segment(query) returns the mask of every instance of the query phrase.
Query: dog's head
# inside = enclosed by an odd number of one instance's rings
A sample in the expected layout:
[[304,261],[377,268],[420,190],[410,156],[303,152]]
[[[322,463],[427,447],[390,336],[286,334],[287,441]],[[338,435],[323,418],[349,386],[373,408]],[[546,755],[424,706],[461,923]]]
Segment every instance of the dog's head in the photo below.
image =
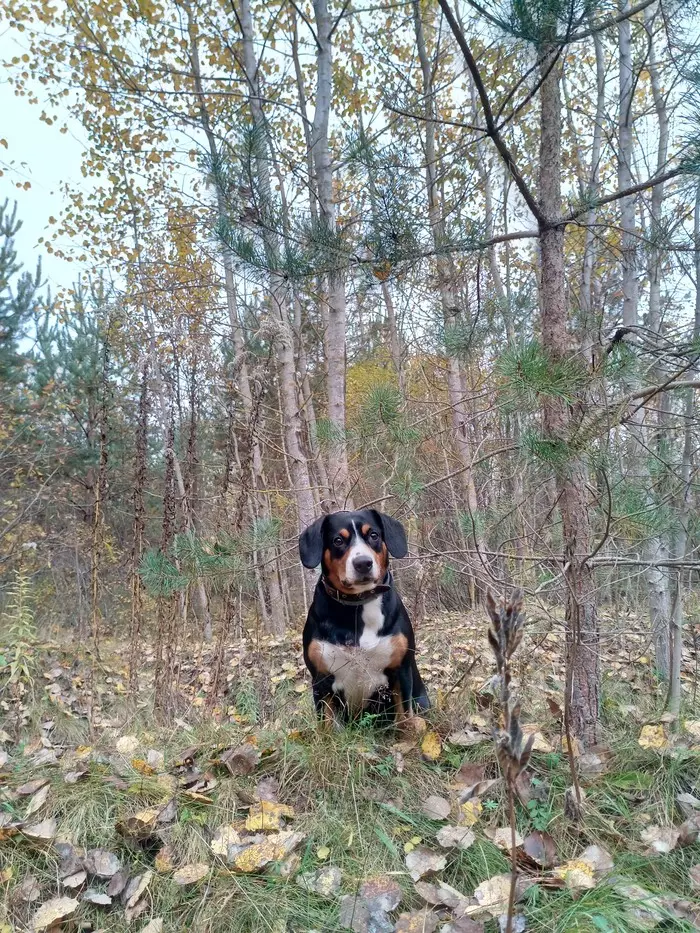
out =
[[399,558],[406,556],[408,547],[405,531],[401,523],[391,517],[372,509],[356,511],[341,511],[319,518],[302,533],[299,539],[300,558],[304,566],[313,568],[321,564],[324,575],[330,584],[339,591],[348,594],[358,594],[369,590],[380,584],[386,575],[390,555]]

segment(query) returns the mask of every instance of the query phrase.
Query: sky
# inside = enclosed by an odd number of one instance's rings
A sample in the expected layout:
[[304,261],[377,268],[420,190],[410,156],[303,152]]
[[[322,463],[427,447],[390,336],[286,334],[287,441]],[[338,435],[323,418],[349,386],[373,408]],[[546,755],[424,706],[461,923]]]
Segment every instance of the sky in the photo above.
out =
[[[0,179],[0,204],[7,200],[18,203],[18,216],[24,224],[15,241],[19,259],[26,268],[34,270],[38,257],[42,260],[43,277],[54,294],[59,288],[72,286],[79,271],[77,262],[70,263],[46,253],[38,241],[41,236],[48,237],[51,229],[47,221],[50,216],[58,217],[65,202],[61,187],[66,182],[80,184],[85,182],[80,171],[80,162],[83,145],[80,139],[81,126],[66,112],[60,115],[68,123],[69,131],[62,135],[59,130],[61,119],[49,126],[40,120],[41,105],[31,105],[25,97],[17,97],[4,74],[0,73],[0,139],[6,140],[9,148],[0,145],[0,166],[5,174]],[[7,60],[23,51],[17,40],[22,38],[3,24],[0,28],[0,61]],[[15,186],[26,182],[32,185],[27,191]]]

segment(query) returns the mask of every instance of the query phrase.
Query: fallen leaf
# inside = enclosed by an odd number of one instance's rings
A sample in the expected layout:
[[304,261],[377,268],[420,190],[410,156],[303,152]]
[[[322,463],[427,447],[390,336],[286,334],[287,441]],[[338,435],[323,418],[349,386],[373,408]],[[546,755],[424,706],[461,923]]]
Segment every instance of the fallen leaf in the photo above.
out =
[[83,869],[66,876],[61,881],[61,886],[71,889],[75,889],[80,887],[87,881],[87,874]]
[[[499,848],[507,852],[511,851],[512,836],[510,827],[495,828],[497,829],[489,828],[484,830],[484,834]],[[523,843],[523,839],[516,829],[515,838],[515,844],[516,848],[521,847]]]
[[489,741],[489,737],[482,732],[471,730],[460,730],[449,735],[447,739],[448,743],[460,747],[469,747]]
[[163,933],[163,917],[154,917],[153,920],[149,920],[145,927],[141,927],[140,933]]
[[255,769],[260,761],[261,755],[260,751],[253,745],[249,743],[244,743],[222,754],[220,759],[232,775],[239,776],[251,774]]
[[683,815],[686,819],[690,819],[695,815],[696,811],[700,811],[700,799],[689,793],[681,793],[676,796],[676,800]]
[[[521,914],[514,914],[511,921],[511,933],[525,933],[527,926],[527,922],[525,916]],[[505,915],[498,916],[499,933],[506,933],[508,926],[508,917],[506,913]]]
[[540,831],[532,831],[523,841],[523,851],[535,864],[541,868],[550,868],[555,864],[556,858],[556,849],[554,839],[549,833]]
[[553,869],[553,876],[564,881],[567,888],[573,892],[577,892],[594,888],[596,884],[596,880],[593,869],[588,862],[578,859],[573,859]]
[[55,818],[50,818],[41,822],[27,826],[22,827],[21,832],[30,839],[40,842],[50,842],[55,838],[57,831],[57,822]]
[[162,752],[154,749],[149,749],[147,753],[146,761],[153,770],[155,772],[162,772],[165,768],[165,757]]
[[277,795],[279,791],[279,781],[271,775],[263,778],[257,783],[255,793],[257,800],[271,802],[277,802]]
[[[503,913],[507,908],[510,896],[511,880],[511,874],[500,874],[494,876],[478,885],[474,892],[474,896],[478,903],[479,911],[485,911],[494,916]],[[477,913],[473,908],[466,908]]]
[[305,890],[327,899],[331,899],[337,895],[340,889],[342,881],[342,874],[339,868],[335,866],[326,866],[313,872],[308,872],[297,876],[296,883]]
[[71,785],[77,783],[88,775],[88,769],[83,769],[81,770],[69,771],[65,773],[63,778],[65,783]]
[[438,915],[434,913],[427,907],[419,911],[415,911],[400,914],[395,927],[396,933],[433,933],[440,921]]
[[436,838],[439,845],[444,848],[458,848],[464,850],[468,849],[475,841],[475,835],[471,829],[460,826],[447,825],[442,827],[437,833]]
[[469,899],[454,888],[439,879],[434,883],[419,881],[415,882],[414,886],[416,891],[425,901],[433,906],[445,906],[453,910],[463,906],[469,903]]
[[131,765],[137,772],[146,776],[150,776],[156,773],[155,769],[143,759],[133,758],[131,761]]
[[52,927],[74,915],[80,904],[77,899],[66,897],[59,897],[51,899],[41,906],[33,916],[31,924],[33,930],[37,931]]
[[643,726],[637,743],[643,748],[660,751],[668,748],[668,740],[665,728],[663,724],[648,724]]
[[427,731],[421,742],[421,752],[424,758],[429,761],[435,761],[439,758],[442,751],[442,743],[437,733],[433,731]]
[[662,827],[655,825],[651,825],[641,832],[641,838],[650,848],[648,854],[652,855],[657,854],[666,854],[670,852],[675,848],[679,838],[679,831],[673,827]]
[[87,889],[82,896],[82,900],[97,906],[110,906],[112,903],[112,897],[95,889]]
[[275,861],[281,861],[295,849],[304,839],[304,834],[291,831],[283,831],[267,837],[264,841],[248,846],[234,856],[232,863],[233,868],[244,873],[250,873],[258,871],[269,863]]
[[83,861],[84,867],[89,874],[105,880],[111,878],[121,870],[121,863],[119,859],[115,854],[103,849],[94,849],[88,851]]
[[120,834],[128,838],[137,839],[150,837],[160,811],[155,808],[149,808],[140,811],[116,823],[116,831]]
[[459,792],[458,798],[460,803],[465,802],[475,797],[480,797],[484,795],[495,786],[501,783],[501,779],[488,779],[480,782],[470,787],[466,787]]
[[49,778],[40,778],[26,783],[17,788],[16,794],[20,796],[31,796],[50,783]]
[[664,906],[663,900],[637,884],[625,884],[621,883],[614,885],[615,892],[630,902],[625,912],[632,918],[637,929],[651,929],[668,918],[668,912]]
[[292,807],[277,803],[263,800],[259,804],[252,807],[245,821],[245,827],[249,830],[278,830],[282,828],[284,823],[284,818],[293,818],[295,814]]
[[421,809],[423,814],[429,818],[435,820],[443,820],[449,817],[451,809],[451,804],[447,799],[436,795],[432,795],[423,801]]
[[119,738],[116,743],[116,750],[125,757],[132,757],[140,745],[138,738],[132,735],[127,735]]
[[367,880],[360,886],[359,894],[372,916],[378,912],[388,913],[396,909],[402,900],[403,893],[399,884],[392,879],[384,876],[378,876]]
[[[25,876],[21,883],[15,887],[12,893],[13,900],[18,900],[24,903],[30,903],[38,899],[41,895],[41,889],[38,879],[34,876],[30,874]],[[10,880],[7,877],[5,881]]]
[[45,805],[50,791],[50,785],[46,784],[31,797],[25,815],[25,819],[26,819],[35,814]]
[[483,810],[483,806],[479,798],[474,798],[462,804],[460,808],[460,822],[467,826],[472,826],[477,823]]
[[686,732],[687,732],[695,738],[700,739],[700,720],[685,720],[683,725]]
[[161,874],[171,871],[175,865],[175,855],[174,848],[171,844],[166,844],[157,853],[154,860],[154,866],[157,872]]
[[122,893],[121,898],[123,903],[127,909],[133,909],[137,904],[149,885],[153,876],[153,872],[148,870],[131,878]]
[[700,813],[696,813],[695,815],[685,821],[680,827],[679,832],[678,843],[682,848],[696,843],[700,837]]
[[548,742],[536,725],[532,724],[527,724],[522,726],[522,731],[525,739],[529,739],[530,736],[534,735],[534,741],[532,746],[532,750],[546,754],[552,753],[554,750],[553,746]]
[[127,869],[123,869],[113,876],[108,885],[106,891],[107,894],[113,897],[121,895],[124,891],[129,880],[129,872]]
[[239,833],[232,824],[226,824],[219,827],[216,831],[209,846],[214,854],[225,858],[228,854],[229,847],[232,845],[241,845],[241,838]]
[[429,849],[424,846],[420,846],[407,854],[405,858],[406,865],[413,880],[417,881],[429,874],[432,874],[445,868],[447,861],[446,856],[442,854]]
[[209,865],[205,863],[192,863],[184,866],[176,870],[171,878],[177,885],[184,886],[194,884],[200,881],[209,874]]
[[328,858],[330,854],[330,848],[326,846],[322,846],[317,849],[316,854],[320,860],[324,860]]
[[[343,895],[340,899],[340,907],[337,926],[341,929],[349,929],[359,933],[369,933],[370,927],[370,913],[367,907],[357,895]],[[373,933],[391,933],[395,927],[383,913],[379,919],[379,923],[373,926]]]
[[145,926],[141,929],[140,933],[162,933],[163,929],[164,922],[162,918],[154,918]]
[[467,917],[464,917],[453,920],[442,927],[440,933],[484,933],[484,926],[483,922],[474,920]]

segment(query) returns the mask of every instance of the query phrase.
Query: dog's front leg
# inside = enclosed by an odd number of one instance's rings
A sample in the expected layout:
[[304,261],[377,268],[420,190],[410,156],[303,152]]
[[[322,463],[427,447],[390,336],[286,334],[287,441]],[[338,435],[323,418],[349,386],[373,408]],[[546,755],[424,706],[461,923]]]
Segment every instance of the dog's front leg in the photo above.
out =
[[315,679],[313,683],[313,695],[315,708],[318,720],[318,726],[321,731],[328,731],[337,725],[338,698],[332,689],[333,677],[327,675]]

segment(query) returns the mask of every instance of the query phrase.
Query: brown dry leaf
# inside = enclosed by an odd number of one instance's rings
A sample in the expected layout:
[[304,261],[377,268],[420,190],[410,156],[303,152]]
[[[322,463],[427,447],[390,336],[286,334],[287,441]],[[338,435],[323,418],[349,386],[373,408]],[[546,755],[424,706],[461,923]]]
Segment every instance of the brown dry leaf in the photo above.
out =
[[57,822],[55,818],[50,818],[41,822],[27,826],[22,827],[21,832],[28,838],[34,841],[41,842],[50,842],[55,838],[57,831]]
[[129,872],[127,869],[123,869],[112,877],[107,887],[106,892],[110,896],[115,897],[121,895],[126,887],[129,879]]
[[442,751],[442,744],[440,738],[436,732],[428,730],[421,741],[421,752],[423,757],[429,761],[435,761],[439,758]]
[[18,886],[13,889],[12,896],[13,900],[18,900],[24,903],[30,903],[38,899],[41,895],[41,889],[37,878],[29,873]]
[[396,881],[385,876],[378,876],[367,880],[360,887],[359,894],[371,915],[380,912],[388,913],[396,909],[402,900],[403,894],[401,887]]
[[67,897],[58,897],[50,899],[37,910],[32,919],[31,926],[34,931],[37,931],[53,927],[74,915],[79,906],[78,899]]
[[436,795],[431,795],[423,801],[421,809],[423,814],[429,818],[435,820],[443,820],[449,817],[451,809],[451,804],[447,799]]
[[489,741],[489,736],[481,732],[473,730],[461,730],[452,733],[448,736],[447,743],[460,747],[471,747]]
[[107,850],[101,849],[94,849],[88,851],[83,861],[84,866],[88,874],[107,880],[111,878],[121,870],[121,863],[118,857]]
[[173,869],[175,864],[175,854],[173,846],[169,844],[165,844],[157,853],[154,860],[154,867],[159,874],[167,873]]
[[700,799],[689,793],[681,793],[676,796],[676,801],[685,819],[689,819],[696,815],[696,812],[700,811]]
[[133,877],[128,883],[122,893],[121,898],[126,908],[133,910],[136,906],[149,885],[153,876],[153,872],[148,870]]
[[151,834],[160,811],[156,808],[147,808],[136,813],[118,822],[115,827],[117,832],[125,837],[135,839],[146,838]]
[[[340,899],[340,909],[338,919],[338,928],[352,930],[356,933],[369,933],[370,927],[370,913],[367,907],[360,898],[354,895],[343,895]],[[373,924],[372,930],[378,933],[391,933],[393,925],[384,913],[372,919],[380,921]]]
[[277,797],[279,790],[279,782],[274,776],[268,776],[259,780],[256,786],[255,795],[258,800],[270,802],[277,802]]
[[138,738],[136,736],[128,735],[119,738],[116,743],[116,750],[125,757],[132,757],[140,745]]
[[95,889],[88,889],[82,895],[81,900],[97,906],[111,906],[112,902],[112,897],[103,892],[101,892]]
[[278,830],[283,827],[285,818],[290,819],[294,817],[295,813],[292,807],[269,801],[262,801],[257,805],[252,807],[245,821],[245,828],[250,831],[261,830]]
[[464,762],[456,773],[454,778],[454,782],[464,788],[471,787],[479,783],[485,779],[485,765],[472,762]]
[[163,752],[153,749],[148,749],[146,760],[148,764],[156,773],[164,771],[165,767],[165,757]]
[[534,743],[532,747],[533,751],[540,752],[546,754],[552,753],[554,749],[550,742],[548,742],[536,724],[527,724],[522,727],[523,734],[525,738],[524,743],[528,740],[530,736],[534,735]]
[[327,899],[335,897],[339,892],[342,881],[342,874],[339,868],[332,866],[326,866],[312,872],[308,872],[298,876],[295,883],[305,890]]
[[63,778],[65,783],[70,785],[78,783],[81,780],[86,777],[88,773],[87,769],[69,771],[65,773]]
[[445,906],[453,910],[464,906],[469,903],[469,899],[454,888],[439,879],[437,882],[433,883],[422,881],[415,882],[414,887],[417,893],[429,904],[433,906]]
[[87,874],[83,869],[68,875],[63,878],[61,882],[61,886],[71,889],[76,889],[82,886],[87,879]]
[[700,862],[689,869],[689,876],[692,887],[697,890],[700,890]]
[[245,848],[234,857],[232,864],[234,869],[244,873],[250,873],[258,871],[271,862],[283,861],[304,839],[304,834],[292,831],[282,831],[278,833],[268,836],[264,841],[256,843]]
[[466,787],[458,794],[458,799],[461,804],[475,797],[481,797],[496,786],[500,784],[501,780],[500,778],[492,779],[484,780],[470,787]]
[[615,884],[614,888],[615,892],[630,902],[625,912],[633,921],[636,929],[652,929],[662,922],[668,919],[668,912],[662,899],[637,884]]
[[417,881],[428,875],[444,869],[447,863],[446,856],[440,853],[434,851],[424,846],[419,846],[405,856],[405,862],[413,881]]
[[[503,851],[510,852],[512,840],[511,831],[510,827],[501,827],[496,829],[490,828],[485,829],[484,833],[490,841]],[[516,829],[515,838],[515,845],[517,849],[523,845],[523,838]]]
[[637,743],[643,748],[655,750],[659,751],[666,750],[669,746],[668,738],[664,724],[648,724],[643,726]]
[[641,831],[641,839],[650,847],[647,854],[651,855],[666,854],[672,851],[676,846],[679,836],[679,830],[673,827],[661,827],[656,825],[652,825]]
[[556,849],[554,839],[549,833],[540,831],[533,831],[523,840],[523,849],[526,855],[537,865],[542,868],[550,868],[556,863]]
[[247,742],[238,746],[223,753],[220,759],[232,775],[239,776],[251,774],[255,769],[260,761],[261,755],[260,751],[253,745]]
[[475,841],[475,835],[472,830],[463,826],[446,825],[439,830],[436,836],[437,841],[440,846],[444,848],[458,848],[464,850],[468,849]]
[[463,917],[454,920],[442,927],[440,933],[484,933],[484,926],[483,922],[473,920],[467,917]]
[[210,868],[208,864],[204,863],[192,863],[184,866],[176,870],[171,879],[178,885],[183,886],[194,884],[200,881],[208,875]]
[[46,784],[31,797],[25,815],[25,819],[26,819],[35,814],[45,805],[50,791],[50,785]]
[[16,793],[19,796],[31,796],[50,783],[49,778],[40,778],[26,783],[17,788]]
[[140,933],[162,933],[163,929],[164,922],[162,918],[154,918],[145,926],[141,929]]
[[440,921],[438,915],[433,912],[427,907],[419,911],[415,911],[400,914],[394,929],[398,933],[433,933],[437,927]]
[[216,831],[211,841],[210,846],[212,852],[216,855],[226,858],[230,845],[241,845],[241,838],[238,831],[233,824],[226,824],[219,827]]
[[696,813],[695,815],[685,821],[680,827],[679,832],[678,845],[685,847],[696,843],[700,837],[700,813]]

